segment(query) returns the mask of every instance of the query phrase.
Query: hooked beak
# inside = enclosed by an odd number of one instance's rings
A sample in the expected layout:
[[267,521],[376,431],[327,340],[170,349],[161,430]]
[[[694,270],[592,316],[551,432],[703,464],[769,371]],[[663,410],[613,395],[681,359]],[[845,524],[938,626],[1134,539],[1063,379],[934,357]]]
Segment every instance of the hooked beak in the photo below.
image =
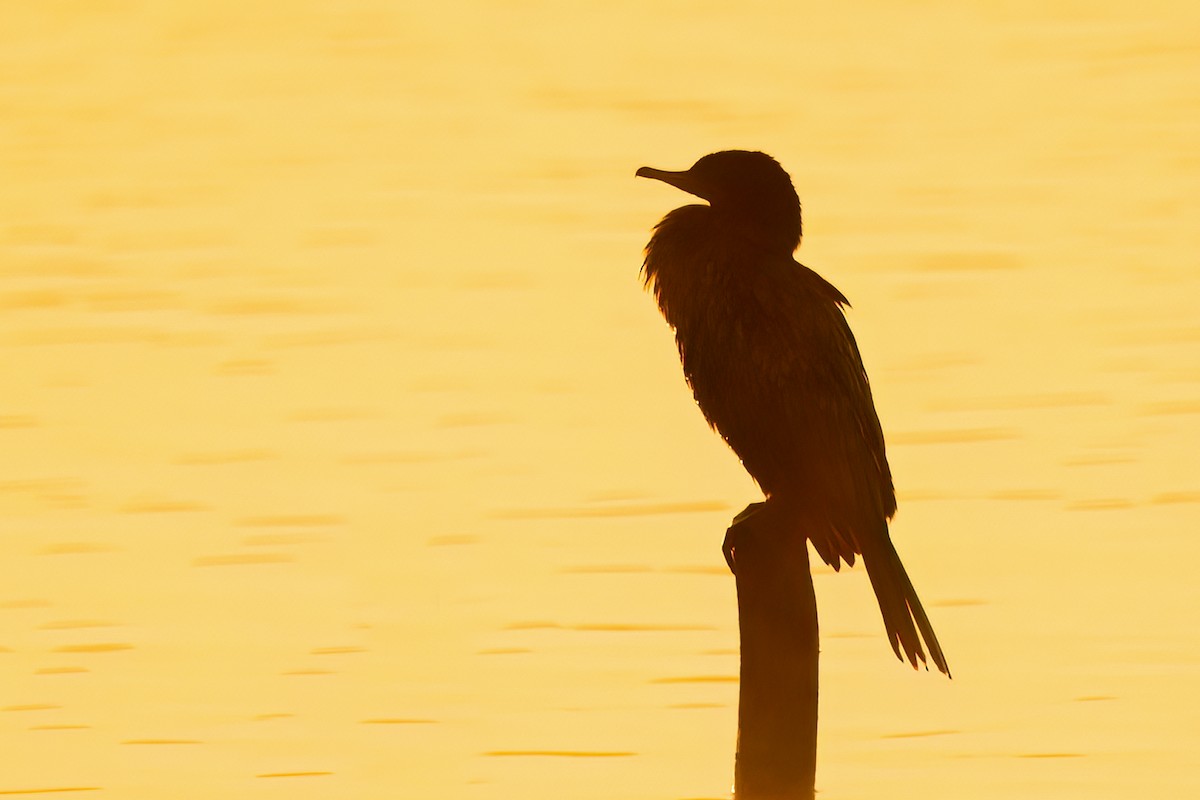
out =
[[647,167],[641,167],[635,173],[635,177],[646,177],[664,182],[681,190],[704,199],[708,199],[703,188],[690,171],[668,171]]

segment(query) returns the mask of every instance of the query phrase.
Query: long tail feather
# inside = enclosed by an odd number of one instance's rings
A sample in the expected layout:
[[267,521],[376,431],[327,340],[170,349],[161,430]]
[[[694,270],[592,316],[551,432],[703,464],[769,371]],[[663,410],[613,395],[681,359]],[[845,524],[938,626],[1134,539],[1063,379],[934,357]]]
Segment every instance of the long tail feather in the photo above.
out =
[[941,647],[913,586],[893,545],[885,532],[879,541],[863,553],[863,560],[880,606],[890,643],[897,656],[902,660],[907,659],[915,667],[927,661],[925,650],[922,646],[922,639],[928,651],[928,657],[937,668],[949,677],[950,671]]

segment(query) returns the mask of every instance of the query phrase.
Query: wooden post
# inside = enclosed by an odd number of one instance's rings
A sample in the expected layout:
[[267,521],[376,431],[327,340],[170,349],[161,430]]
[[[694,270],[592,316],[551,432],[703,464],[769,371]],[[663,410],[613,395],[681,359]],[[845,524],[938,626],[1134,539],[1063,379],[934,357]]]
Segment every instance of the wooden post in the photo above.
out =
[[735,759],[734,797],[738,800],[813,800],[815,784],[819,648],[817,614],[806,539],[793,526],[784,527],[766,503],[754,503],[737,516],[726,536],[726,556],[735,571],[739,611],[741,654],[737,751]]

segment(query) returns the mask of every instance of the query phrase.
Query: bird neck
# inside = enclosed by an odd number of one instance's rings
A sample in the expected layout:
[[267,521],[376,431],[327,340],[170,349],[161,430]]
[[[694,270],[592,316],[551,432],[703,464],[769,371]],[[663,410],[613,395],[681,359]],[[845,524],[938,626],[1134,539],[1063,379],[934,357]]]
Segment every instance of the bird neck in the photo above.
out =
[[753,290],[766,264],[785,261],[789,265],[794,264],[788,244],[764,242],[744,220],[730,219],[709,205],[689,205],[672,211],[659,223],[646,249],[643,277],[647,287],[651,289],[665,318],[678,331],[709,325],[733,297]]
[[761,204],[730,207],[717,204],[712,207],[714,222],[724,228],[726,236],[774,256],[789,256],[799,245],[802,232],[802,226],[799,205],[793,208],[780,204]]

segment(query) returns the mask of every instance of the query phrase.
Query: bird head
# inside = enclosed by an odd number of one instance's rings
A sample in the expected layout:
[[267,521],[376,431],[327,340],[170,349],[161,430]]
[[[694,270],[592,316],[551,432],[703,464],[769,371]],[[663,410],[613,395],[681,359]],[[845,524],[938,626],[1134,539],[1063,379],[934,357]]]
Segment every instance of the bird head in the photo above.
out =
[[708,201],[715,211],[741,229],[745,236],[773,249],[784,246],[789,254],[799,245],[802,230],[800,202],[787,172],[769,155],[758,151],[728,150],[703,156],[689,170],[676,172],[644,167],[637,170],[635,175],[659,180]]

